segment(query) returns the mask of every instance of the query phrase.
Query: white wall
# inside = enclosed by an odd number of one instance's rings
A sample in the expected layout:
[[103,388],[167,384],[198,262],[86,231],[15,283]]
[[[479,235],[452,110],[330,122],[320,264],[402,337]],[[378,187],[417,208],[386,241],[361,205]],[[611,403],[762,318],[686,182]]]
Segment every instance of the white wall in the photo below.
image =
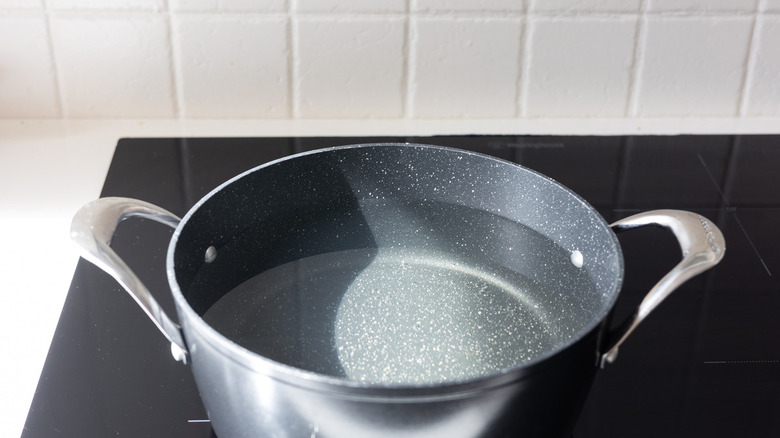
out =
[[390,119],[515,118],[780,117],[780,0],[166,0],[0,0],[0,118],[93,118],[254,119],[371,118]]

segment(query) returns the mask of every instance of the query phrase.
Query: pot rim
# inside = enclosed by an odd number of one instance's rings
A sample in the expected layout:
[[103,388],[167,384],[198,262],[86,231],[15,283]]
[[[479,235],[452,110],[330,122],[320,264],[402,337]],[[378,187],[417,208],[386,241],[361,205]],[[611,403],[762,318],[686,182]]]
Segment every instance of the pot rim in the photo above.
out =
[[[417,396],[424,395],[441,397],[450,394],[469,393],[505,385],[544,368],[542,364],[560,355],[599,327],[609,314],[614,306],[622,286],[624,274],[624,260],[617,237],[601,214],[579,195],[564,185],[541,173],[513,162],[481,153],[449,147],[411,143],[364,143],[323,148],[291,155],[267,162],[243,172],[222,183],[203,197],[186,213],[172,235],[166,257],[166,271],[170,288],[184,327],[183,332],[188,348],[192,348],[186,332],[191,329],[201,338],[234,362],[250,370],[258,372],[293,385],[330,391],[337,391],[358,396],[392,396],[395,400],[400,395]],[[415,384],[388,384],[364,383],[305,370],[272,360],[239,345],[223,335],[204,321],[190,305],[180,289],[175,272],[174,255],[176,246],[182,231],[196,211],[216,194],[237,181],[253,173],[286,161],[309,155],[332,152],[345,149],[368,148],[373,147],[404,147],[443,150],[495,161],[522,169],[558,187],[586,208],[596,219],[597,224],[606,230],[616,254],[617,268],[617,277],[608,291],[601,292],[608,297],[598,314],[567,340],[529,360],[497,372],[470,378],[437,383]],[[594,369],[598,360],[594,359]]]

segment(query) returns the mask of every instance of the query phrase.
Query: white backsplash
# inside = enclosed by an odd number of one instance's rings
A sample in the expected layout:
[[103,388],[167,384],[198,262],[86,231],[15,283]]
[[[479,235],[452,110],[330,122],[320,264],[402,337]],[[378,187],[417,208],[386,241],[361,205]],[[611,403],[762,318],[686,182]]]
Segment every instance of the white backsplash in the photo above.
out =
[[780,0],[171,0],[0,0],[0,118],[294,119],[434,119],[597,118],[780,117]]

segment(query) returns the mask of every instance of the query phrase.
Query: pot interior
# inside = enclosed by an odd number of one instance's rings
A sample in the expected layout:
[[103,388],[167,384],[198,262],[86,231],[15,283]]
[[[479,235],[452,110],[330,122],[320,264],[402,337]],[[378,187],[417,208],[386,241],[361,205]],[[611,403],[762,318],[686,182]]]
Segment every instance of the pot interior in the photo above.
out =
[[184,220],[172,245],[176,284],[188,303],[207,323],[225,337],[265,358],[304,370],[363,383],[383,385],[425,385],[473,379],[514,368],[557,352],[591,329],[606,315],[616,296],[622,270],[621,256],[613,234],[598,214],[576,195],[545,177],[518,166],[481,155],[450,149],[412,145],[370,145],[332,149],[293,157],[266,165],[233,179],[202,200]]

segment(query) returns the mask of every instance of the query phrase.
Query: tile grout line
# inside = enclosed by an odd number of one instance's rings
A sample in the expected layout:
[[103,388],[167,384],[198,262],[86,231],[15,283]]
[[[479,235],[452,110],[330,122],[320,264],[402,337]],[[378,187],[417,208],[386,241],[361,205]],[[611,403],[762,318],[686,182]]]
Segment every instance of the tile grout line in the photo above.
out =
[[760,36],[763,25],[762,13],[766,8],[766,0],[759,0],[753,20],[749,42],[749,46],[744,65],[744,69],[739,91],[737,108],[735,116],[742,117],[746,116],[749,98],[749,91],[752,86],[757,56],[760,44]]
[[50,60],[53,76],[55,92],[55,100],[59,114],[59,118],[66,119],[68,118],[67,106],[65,100],[66,100],[62,84],[63,82],[56,53],[55,48],[50,15],[47,2],[42,0],[44,22],[46,33],[46,40],[48,49],[50,53]]
[[298,26],[295,18],[296,0],[287,0],[287,14],[288,76],[289,80],[288,91],[289,102],[288,107],[289,117],[293,119],[300,119],[300,106],[299,69],[298,60],[299,56],[298,39]]
[[639,112],[639,95],[642,82],[642,71],[644,64],[645,49],[647,40],[647,29],[648,25],[647,18],[647,14],[650,0],[640,0],[639,8],[640,12],[637,18],[634,46],[634,51],[629,79],[629,90],[624,116],[631,118],[637,117]]
[[[525,41],[527,37],[528,19],[526,14],[520,21],[521,28],[520,31],[520,42],[518,46],[516,63],[517,67],[517,77],[515,81],[514,112],[514,118],[521,118],[523,114],[523,106],[521,102],[523,95],[523,82],[525,75],[523,74],[523,70],[525,54]],[[526,2],[524,6],[528,9],[528,3]]]
[[169,47],[169,63],[171,86],[171,96],[175,117],[179,120],[183,120],[185,117],[183,81],[182,75],[181,60],[175,39],[173,27],[173,19],[170,8],[170,0],[166,0],[165,5],[167,30],[167,34]]
[[416,0],[406,0],[407,14],[405,40],[406,45],[405,47],[404,72],[402,96],[403,101],[402,114],[402,119],[410,119],[414,118],[414,85],[416,77],[415,74],[417,50],[416,37],[416,16],[411,12],[416,5]]
[[533,8],[535,0],[528,0],[525,6],[525,14],[523,20],[523,27],[521,31],[521,51],[518,62],[520,63],[518,74],[518,89],[516,93],[516,118],[526,118],[528,111],[528,105],[530,84],[531,56],[531,48],[534,26],[533,20],[530,19],[529,11]]

